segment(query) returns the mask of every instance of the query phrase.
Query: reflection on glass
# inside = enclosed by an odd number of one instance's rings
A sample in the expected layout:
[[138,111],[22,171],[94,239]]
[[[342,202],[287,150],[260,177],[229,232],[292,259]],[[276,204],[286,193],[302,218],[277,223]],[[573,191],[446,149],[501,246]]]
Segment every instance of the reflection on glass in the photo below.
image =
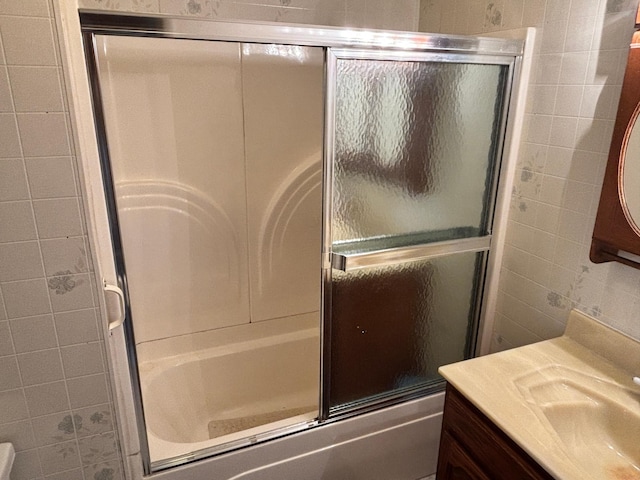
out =
[[337,66],[333,242],[337,244],[384,238],[388,247],[488,234],[492,176],[498,156],[501,110],[508,71],[507,66],[435,62],[410,62],[339,59]]
[[331,370],[330,403],[332,407],[411,387],[426,385],[440,381],[437,371],[439,366],[464,359],[468,353],[475,303],[476,284],[482,272],[479,266],[483,254],[465,253],[424,261],[404,263],[392,266],[358,270],[348,273],[334,271],[332,291]]

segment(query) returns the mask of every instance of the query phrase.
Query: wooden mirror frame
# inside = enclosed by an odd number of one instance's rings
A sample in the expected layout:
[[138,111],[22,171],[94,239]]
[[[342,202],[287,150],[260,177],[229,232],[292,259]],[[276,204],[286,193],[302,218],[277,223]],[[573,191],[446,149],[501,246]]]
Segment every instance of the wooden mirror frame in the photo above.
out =
[[[626,203],[622,193],[622,181],[624,154],[629,132],[635,122],[640,101],[640,31],[636,30],[631,43],[611,145],[598,209],[592,239],[590,258],[593,263],[616,261],[640,269],[640,237],[637,226],[625,216]],[[640,223],[640,219],[636,219],[636,223]]]

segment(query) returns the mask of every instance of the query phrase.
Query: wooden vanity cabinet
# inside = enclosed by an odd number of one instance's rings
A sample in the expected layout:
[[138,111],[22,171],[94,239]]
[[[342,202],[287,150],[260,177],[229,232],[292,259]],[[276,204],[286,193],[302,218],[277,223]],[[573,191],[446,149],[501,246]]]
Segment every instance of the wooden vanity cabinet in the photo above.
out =
[[554,480],[551,476],[521,448],[452,386],[448,384],[447,387],[436,480],[538,480],[543,479]]

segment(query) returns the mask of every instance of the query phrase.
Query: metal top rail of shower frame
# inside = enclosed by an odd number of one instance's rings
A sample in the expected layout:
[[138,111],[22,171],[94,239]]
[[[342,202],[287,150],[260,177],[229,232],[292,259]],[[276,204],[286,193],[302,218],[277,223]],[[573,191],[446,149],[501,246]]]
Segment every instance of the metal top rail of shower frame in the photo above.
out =
[[430,51],[468,53],[483,55],[518,56],[523,54],[524,42],[519,40],[485,37],[472,37],[457,35],[429,34],[418,32],[407,32],[338,27],[314,26],[252,22],[219,21],[167,16],[151,16],[142,14],[121,14],[111,12],[79,9],[82,31],[97,34],[107,34],[162,37],[167,38],[247,42],[260,43],[276,43],[286,45],[380,49],[404,51]]

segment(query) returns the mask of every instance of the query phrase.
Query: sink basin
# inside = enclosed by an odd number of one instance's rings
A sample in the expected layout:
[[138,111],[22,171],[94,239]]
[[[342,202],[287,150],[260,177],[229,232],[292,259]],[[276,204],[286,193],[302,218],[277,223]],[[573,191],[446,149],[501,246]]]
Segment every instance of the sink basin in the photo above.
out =
[[640,480],[640,396],[632,390],[611,382],[564,367],[552,365],[519,377],[514,383],[541,421],[556,439],[559,445],[575,463],[593,479],[607,479]]

